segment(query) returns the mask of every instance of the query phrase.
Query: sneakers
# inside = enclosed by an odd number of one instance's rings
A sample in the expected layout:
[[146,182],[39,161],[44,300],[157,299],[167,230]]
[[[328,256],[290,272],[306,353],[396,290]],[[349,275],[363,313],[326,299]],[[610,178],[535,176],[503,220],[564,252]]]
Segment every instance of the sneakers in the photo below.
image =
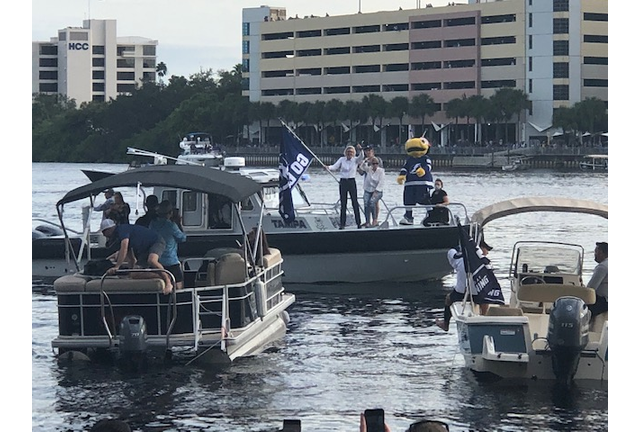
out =
[[400,225],[413,225],[413,221],[412,219],[408,219],[405,217],[403,217],[401,221],[400,219]]
[[443,331],[448,332],[449,328],[448,324],[445,323],[444,320],[438,319],[436,319],[436,325],[443,330]]

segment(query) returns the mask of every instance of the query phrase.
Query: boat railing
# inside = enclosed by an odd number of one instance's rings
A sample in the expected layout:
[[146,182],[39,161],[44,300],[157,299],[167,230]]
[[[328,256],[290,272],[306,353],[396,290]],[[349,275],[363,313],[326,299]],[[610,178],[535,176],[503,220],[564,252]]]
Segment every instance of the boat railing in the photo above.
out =
[[[422,220],[427,217],[430,211],[436,208],[446,209],[448,216],[448,223],[441,224],[455,226],[459,221],[465,225],[469,220],[467,210],[463,203],[450,203],[445,206],[439,206],[435,204],[421,205],[423,204],[409,205],[397,205],[390,208],[387,207],[387,214],[380,226],[394,226],[399,224],[396,219],[396,215],[401,211],[412,210],[414,214],[414,220]],[[424,216],[422,219],[416,216],[423,212]],[[400,218],[404,217],[401,213]]]

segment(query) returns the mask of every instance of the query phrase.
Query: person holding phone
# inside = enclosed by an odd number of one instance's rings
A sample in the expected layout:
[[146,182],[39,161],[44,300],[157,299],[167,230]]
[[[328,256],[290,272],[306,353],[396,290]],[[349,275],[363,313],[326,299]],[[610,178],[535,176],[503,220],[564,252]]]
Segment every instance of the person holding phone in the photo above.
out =
[[384,410],[380,409],[372,409],[364,411],[360,416],[360,432],[391,432],[390,428],[384,421]]

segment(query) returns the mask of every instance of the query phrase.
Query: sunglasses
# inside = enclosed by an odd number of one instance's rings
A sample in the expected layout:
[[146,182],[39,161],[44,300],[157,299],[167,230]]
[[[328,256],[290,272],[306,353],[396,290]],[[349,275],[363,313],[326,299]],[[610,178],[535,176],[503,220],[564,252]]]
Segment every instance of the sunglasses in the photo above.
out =
[[421,420],[410,425],[408,432],[415,432],[425,430],[425,429],[419,426],[428,426],[426,425],[433,427],[428,430],[439,431],[449,431],[449,427],[447,423],[441,421],[433,420]]
[[379,165],[379,163],[377,162],[372,162],[372,165]]

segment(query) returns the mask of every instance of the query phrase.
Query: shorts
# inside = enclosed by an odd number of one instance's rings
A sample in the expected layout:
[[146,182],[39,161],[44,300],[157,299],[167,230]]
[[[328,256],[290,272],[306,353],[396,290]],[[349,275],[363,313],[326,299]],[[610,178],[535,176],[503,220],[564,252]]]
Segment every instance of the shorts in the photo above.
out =
[[138,257],[136,256],[139,265],[144,267],[148,266],[148,256],[153,253],[157,254],[159,258],[164,251],[166,247],[165,240],[161,237],[159,237],[158,241],[149,247],[146,253],[142,254]]
[[184,279],[182,269],[180,264],[176,264],[174,265],[168,266],[164,266],[166,270],[170,272],[174,277],[175,278],[175,282],[178,283],[183,282]]

